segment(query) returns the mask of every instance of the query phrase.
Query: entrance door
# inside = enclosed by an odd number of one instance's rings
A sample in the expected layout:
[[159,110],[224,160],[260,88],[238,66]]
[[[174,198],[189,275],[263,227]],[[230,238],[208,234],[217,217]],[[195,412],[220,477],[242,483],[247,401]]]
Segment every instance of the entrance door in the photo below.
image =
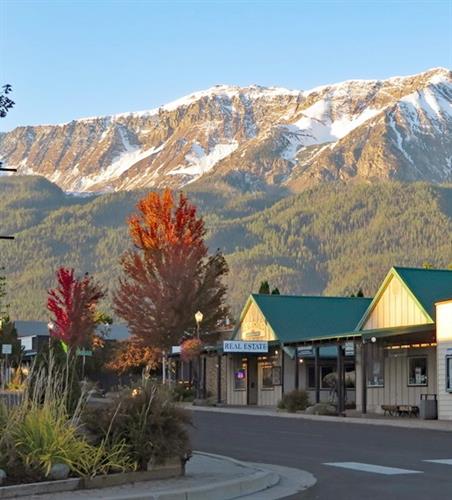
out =
[[248,398],[247,405],[257,405],[258,401],[258,366],[257,357],[247,357],[248,379],[248,388],[247,395],[248,393]]

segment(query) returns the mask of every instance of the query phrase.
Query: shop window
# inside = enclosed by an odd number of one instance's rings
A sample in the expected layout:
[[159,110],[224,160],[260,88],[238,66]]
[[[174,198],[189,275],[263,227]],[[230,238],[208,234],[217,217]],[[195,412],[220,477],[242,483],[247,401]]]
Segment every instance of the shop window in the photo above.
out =
[[262,387],[265,388],[273,388],[273,368],[272,364],[263,364],[262,367]]
[[346,363],[345,366],[345,382],[346,388],[352,389],[356,387],[356,379],[355,364],[353,363]]
[[246,359],[242,359],[238,357],[233,357],[234,379],[234,390],[246,390],[247,368]]
[[[327,365],[320,366],[320,389],[331,389],[335,383],[336,365],[331,364]],[[355,369],[354,364],[348,363],[345,366],[345,380],[347,388],[355,388]],[[307,384],[308,389],[315,390],[315,365],[307,365]]]
[[447,356],[446,359],[446,391],[451,392],[452,392],[452,356]]
[[427,386],[428,382],[427,371],[427,357],[409,357],[408,360],[408,367],[409,371],[408,376],[408,386]]
[[[320,389],[330,389],[334,383],[333,381],[334,377],[332,374],[336,372],[336,367],[333,365],[320,365]],[[308,387],[310,389],[315,389],[315,365],[308,365],[307,369]]]
[[384,387],[384,350],[382,346],[373,343],[367,345],[367,383],[368,387]]

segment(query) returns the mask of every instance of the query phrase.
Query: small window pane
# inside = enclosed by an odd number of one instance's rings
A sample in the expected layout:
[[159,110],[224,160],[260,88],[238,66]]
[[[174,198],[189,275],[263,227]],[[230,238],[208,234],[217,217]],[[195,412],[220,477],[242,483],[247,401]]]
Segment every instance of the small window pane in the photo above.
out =
[[424,386],[428,385],[427,372],[427,357],[410,357],[409,360],[409,378],[408,383],[409,385]]
[[267,366],[263,366],[262,371],[262,384],[264,388],[269,388],[273,387],[272,368],[271,364]]
[[315,388],[315,366],[311,365],[307,367],[308,374],[308,388]]
[[335,386],[336,381],[335,368],[332,366],[321,366],[321,388],[324,389],[329,389]]
[[377,344],[369,344],[367,347],[367,381],[368,387],[384,387],[384,352],[383,347]]
[[446,389],[447,391],[452,392],[452,356],[448,356],[446,359],[446,377],[447,375],[446,384],[447,384]]

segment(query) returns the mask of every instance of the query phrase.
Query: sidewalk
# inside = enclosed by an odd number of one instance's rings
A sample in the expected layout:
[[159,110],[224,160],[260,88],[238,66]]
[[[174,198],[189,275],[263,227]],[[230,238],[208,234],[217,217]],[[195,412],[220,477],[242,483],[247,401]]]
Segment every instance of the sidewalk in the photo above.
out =
[[436,420],[422,420],[418,418],[406,417],[389,417],[377,414],[369,414],[363,415],[355,411],[349,411],[347,416],[343,417],[335,416],[331,416],[309,415],[301,413],[290,413],[271,407],[218,407],[196,406],[189,404],[183,404],[184,408],[191,411],[199,411],[260,416],[283,418],[303,419],[307,420],[359,424],[386,426],[417,429],[444,431],[452,431],[452,421]]
[[250,499],[275,499],[297,493],[315,484],[315,478],[309,473],[299,470],[242,462],[226,457],[204,453],[196,452],[193,457],[187,464],[186,476],[168,480],[158,480],[134,483],[117,487],[40,495],[24,496],[20,498],[30,500],[81,500],[85,499],[138,500],[228,500],[244,497]]

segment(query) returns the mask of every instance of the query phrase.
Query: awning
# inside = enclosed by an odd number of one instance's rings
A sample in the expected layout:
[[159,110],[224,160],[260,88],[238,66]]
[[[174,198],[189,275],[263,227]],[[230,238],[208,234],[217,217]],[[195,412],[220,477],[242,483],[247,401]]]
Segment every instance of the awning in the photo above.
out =
[[425,337],[425,334],[431,332],[435,333],[435,324],[427,324],[421,325],[404,326],[387,328],[368,330],[361,331],[362,337],[364,341],[371,340],[373,337],[377,339],[410,335],[410,339],[414,336],[418,336]]

